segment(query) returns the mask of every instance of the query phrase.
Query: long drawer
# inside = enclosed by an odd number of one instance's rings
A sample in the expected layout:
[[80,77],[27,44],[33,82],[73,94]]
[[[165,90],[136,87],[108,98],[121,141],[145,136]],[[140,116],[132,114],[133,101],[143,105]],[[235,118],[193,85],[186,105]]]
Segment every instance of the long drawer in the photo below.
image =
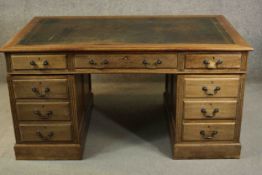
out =
[[60,78],[54,79],[45,79],[40,77],[38,78],[30,78],[30,77],[27,79],[15,79],[12,81],[14,89],[14,92],[15,98],[19,98],[23,99],[28,98],[33,98],[37,99],[42,98],[59,98],[63,99],[68,98],[68,83],[67,79]]
[[220,123],[216,122],[200,123],[185,123],[187,122],[183,123],[183,134],[182,139],[185,141],[232,141],[234,138],[235,126],[235,122],[226,122]]
[[177,66],[177,54],[173,53],[167,54],[169,53],[165,54],[83,54],[75,55],[74,60],[74,66],[76,69],[93,68],[176,68]]
[[184,119],[234,119],[236,118],[237,104],[237,100],[233,99],[196,99],[198,100],[192,99],[187,99],[183,101],[184,111]]
[[69,102],[16,102],[16,106],[17,116],[18,120],[23,121],[34,121],[32,120],[39,121],[53,121],[70,120],[70,106]]
[[220,77],[215,75],[211,76],[204,76],[190,77],[186,77],[184,80],[184,97],[237,97],[239,93],[240,78],[237,76]]
[[72,128],[71,123],[59,123],[61,124],[55,123],[57,124],[19,124],[20,135],[21,137],[21,141],[43,142],[47,142],[64,141],[72,141]]

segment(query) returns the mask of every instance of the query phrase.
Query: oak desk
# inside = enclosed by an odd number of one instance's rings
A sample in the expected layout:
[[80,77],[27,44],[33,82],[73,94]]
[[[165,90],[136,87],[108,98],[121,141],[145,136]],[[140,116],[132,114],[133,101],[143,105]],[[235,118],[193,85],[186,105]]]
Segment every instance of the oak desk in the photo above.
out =
[[242,114],[244,87],[248,53],[252,49],[236,31],[223,16],[154,16],[134,17],[36,17],[0,50],[5,53],[8,73],[8,82],[16,143],[14,148],[17,159],[81,159],[91,111],[93,98],[91,87],[90,75],[96,73],[141,73],[166,74],[165,104],[168,114],[170,135],[172,142],[173,158],[177,159],[198,158],[239,158],[241,147],[239,138]]

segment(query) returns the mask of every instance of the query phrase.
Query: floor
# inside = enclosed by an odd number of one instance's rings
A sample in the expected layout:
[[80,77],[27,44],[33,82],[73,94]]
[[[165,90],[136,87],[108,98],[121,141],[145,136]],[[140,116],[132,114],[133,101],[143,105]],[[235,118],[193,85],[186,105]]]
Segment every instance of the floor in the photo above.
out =
[[244,113],[242,132],[241,138],[242,146],[242,152],[241,159],[234,160],[172,160],[170,144],[162,101],[163,83],[155,82],[141,83],[141,81],[132,81],[125,82],[95,82],[93,85],[95,97],[95,106],[93,112],[89,131],[87,136],[84,160],[78,161],[16,161],[14,155],[13,149],[14,139],[8,96],[7,85],[4,83],[0,84],[0,175],[12,175],[16,174],[23,175],[71,175],[75,174],[79,175],[83,174],[88,175],[121,175],[130,174],[149,175],[160,174],[164,175],[175,174],[183,175],[187,174],[194,175],[236,175],[256,175],[261,174],[262,168],[262,106],[262,83],[247,83],[246,90]]

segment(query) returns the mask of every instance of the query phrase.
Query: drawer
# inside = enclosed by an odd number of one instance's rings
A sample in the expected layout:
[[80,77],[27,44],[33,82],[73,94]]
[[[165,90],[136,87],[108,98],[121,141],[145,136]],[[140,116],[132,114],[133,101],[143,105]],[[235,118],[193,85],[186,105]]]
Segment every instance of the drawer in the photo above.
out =
[[68,98],[68,83],[67,79],[48,79],[34,78],[32,79],[16,79],[12,81],[13,83],[14,92],[15,98],[34,98],[38,99],[45,98]]
[[65,124],[20,124],[19,126],[21,138],[21,141],[44,142],[63,141],[72,141],[72,129],[71,124],[67,123],[63,123]]
[[190,100],[184,100],[184,119],[235,119],[236,115],[237,105],[237,100],[194,100],[188,99]]
[[239,93],[240,77],[238,76],[225,77],[213,76],[199,76],[197,77],[186,77],[184,80],[184,96],[187,97],[237,97]]
[[186,141],[211,141],[215,140],[220,141],[229,141],[234,139],[235,125],[235,123],[233,122],[227,122],[225,123],[184,123],[183,126],[183,140]]
[[185,57],[185,68],[188,69],[240,69],[241,65],[241,55],[240,53],[224,54],[204,54],[200,53],[202,54],[186,54]]
[[16,108],[17,116],[18,120],[23,121],[49,121],[68,120],[70,120],[70,107],[69,102],[17,102],[16,104]]
[[40,70],[47,69],[66,69],[67,67],[66,56],[64,55],[12,55],[11,58],[11,66],[13,70],[33,70],[42,69]]
[[98,54],[80,55],[76,55],[74,59],[74,65],[76,69],[93,68],[176,68],[177,66],[177,54],[171,53],[173,54],[118,54]]

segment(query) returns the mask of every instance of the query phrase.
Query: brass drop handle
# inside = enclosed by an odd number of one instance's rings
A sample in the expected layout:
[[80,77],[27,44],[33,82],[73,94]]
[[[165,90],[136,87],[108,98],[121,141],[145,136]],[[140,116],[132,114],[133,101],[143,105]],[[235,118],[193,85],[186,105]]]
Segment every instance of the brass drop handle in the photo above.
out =
[[201,135],[203,139],[209,140],[214,138],[218,133],[218,131],[212,131],[208,134],[203,130],[201,130],[200,132],[200,136]]
[[96,65],[96,63],[92,58],[90,61],[89,59],[89,64],[94,65]]
[[[42,63],[43,66],[48,66],[49,64],[48,60],[44,60]],[[30,62],[31,67],[32,66],[36,66],[38,64],[33,60],[31,61]]]
[[39,97],[45,97],[46,96],[49,91],[50,93],[50,89],[47,87],[45,88],[43,92],[40,92],[38,88],[34,87],[32,87],[32,92],[33,92]]
[[53,112],[51,111],[47,111],[46,114],[43,114],[38,110],[34,111],[33,110],[33,114],[37,116],[41,119],[45,120],[50,119],[50,118],[53,114]]
[[218,67],[216,66],[219,65],[223,63],[223,60],[219,59],[215,60],[213,57],[213,60],[204,59],[203,64],[207,66],[206,67],[210,69],[214,69]]
[[40,132],[42,131],[37,131],[36,134],[40,139],[44,141],[47,141],[51,140],[54,135],[54,132],[50,131],[52,132],[49,132],[45,137],[45,135]]
[[45,66],[49,65],[49,64],[48,60],[45,60],[45,62],[44,60],[42,64]]
[[210,116],[205,108],[203,108],[202,107],[201,112],[206,118],[211,118],[215,117],[216,113],[220,112],[219,111],[219,109],[217,108],[214,109],[211,115]]
[[223,60],[219,59],[216,61],[216,65],[222,64],[223,62]]
[[144,61],[142,62],[144,65],[148,65],[150,63],[146,60],[142,60]]
[[109,61],[106,59],[101,62],[102,65],[106,65],[109,64]]
[[159,58],[155,63],[155,65],[159,65],[163,63],[162,62]]
[[36,66],[36,62],[33,60],[31,61],[30,62],[31,67],[32,66]]
[[210,64],[209,60],[205,59],[204,58],[203,64],[208,65]]
[[222,89],[218,86],[217,86],[213,89],[213,93],[212,90],[210,93],[210,90],[205,86],[203,86],[202,89],[205,93],[207,95],[212,96],[216,94],[217,92],[221,90]]

